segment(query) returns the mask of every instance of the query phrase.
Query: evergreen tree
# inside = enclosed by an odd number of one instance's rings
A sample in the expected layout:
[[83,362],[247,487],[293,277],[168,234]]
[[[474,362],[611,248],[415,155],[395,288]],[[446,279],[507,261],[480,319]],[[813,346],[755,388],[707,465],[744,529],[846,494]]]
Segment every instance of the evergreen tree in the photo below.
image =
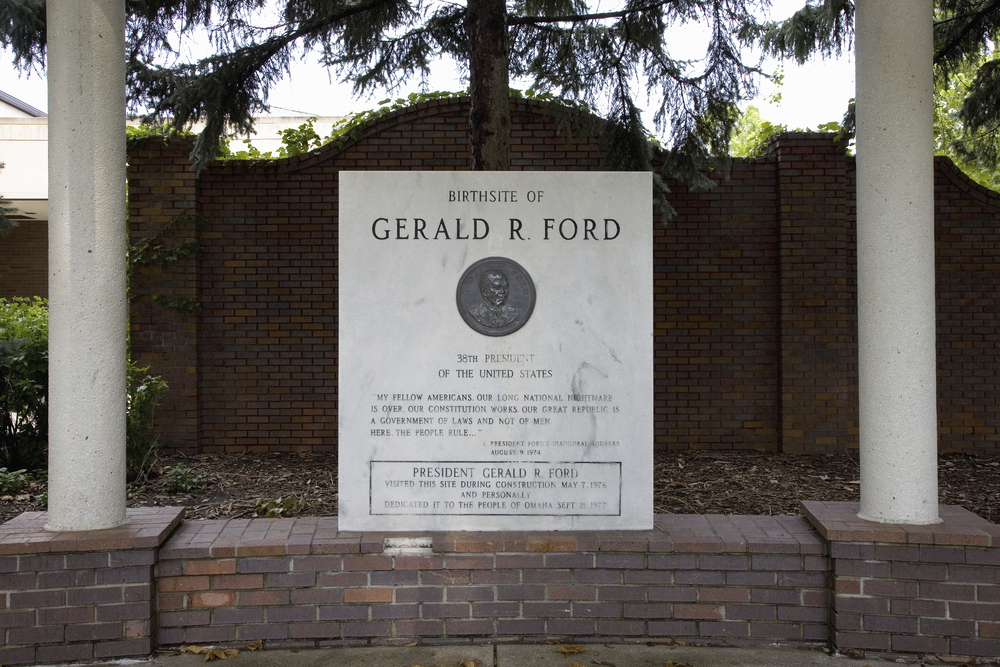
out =
[[1000,181],[996,173],[1000,166],[1000,51],[996,47],[1000,31],[1000,2],[983,0],[937,0],[935,16],[935,73],[939,98],[942,90],[954,90],[960,95],[961,102],[955,114],[963,127],[951,143],[951,148],[963,168],[974,165],[992,172],[978,179],[996,188]]
[[[147,122],[167,120],[181,127],[200,117],[207,124],[195,147],[199,163],[216,156],[226,132],[250,133],[253,115],[266,110],[269,87],[287,74],[291,60],[310,50],[360,94],[381,86],[393,90],[426,74],[434,60],[452,57],[469,77],[471,103],[470,134],[476,169],[504,169],[508,163],[509,77],[530,78],[534,88],[590,104],[608,118],[609,169],[650,169],[651,138],[641,119],[640,103],[653,105],[656,130],[662,135],[668,173],[708,185],[701,170],[728,153],[728,138],[737,116],[734,104],[755,94],[757,64],[742,61],[740,35],[754,34],[755,14],[768,5],[767,0],[628,0],[612,11],[594,12],[586,0],[468,0],[464,3],[406,0],[128,0],[127,38],[129,110],[147,115]],[[0,0],[0,43],[12,50],[20,70],[38,66],[44,57],[44,0]],[[667,30],[697,24],[707,31],[705,58],[694,61],[671,54]],[[200,29],[207,32],[216,54],[189,64],[175,60],[177,40]],[[276,17],[268,23],[268,10],[277,9]]]
[[[1000,51],[995,50],[1000,31],[1000,3],[996,0],[935,0],[935,80],[937,91],[936,127],[939,141],[938,154],[950,154],[965,168],[995,172],[1000,166]],[[759,26],[749,25],[742,35],[744,39],[758,39],[769,54],[793,58],[800,63],[817,54],[825,56],[837,54],[852,45],[853,35],[854,3],[849,0],[817,0],[808,4],[788,19]],[[942,102],[948,106],[946,114],[952,121],[959,120],[960,127],[953,125],[943,134]],[[845,116],[844,125],[853,131],[853,104]],[[950,148],[941,148],[940,139],[949,134]]]
[[938,76],[935,82],[934,126],[935,134],[935,154],[948,157],[973,180],[993,190],[1000,191],[1000,171],[997,167],[997,146],[998,140],[996,131],[972,131],[964,122],[964,104],[968,97],[970,87],[977,78],[978,69],[973,59],[952,67],[946,77]]

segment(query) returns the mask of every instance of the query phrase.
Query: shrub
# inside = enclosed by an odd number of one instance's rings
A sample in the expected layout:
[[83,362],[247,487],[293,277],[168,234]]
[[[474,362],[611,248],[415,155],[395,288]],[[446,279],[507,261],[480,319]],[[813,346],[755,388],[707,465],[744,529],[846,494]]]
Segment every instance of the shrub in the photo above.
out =
[[8,472],[7,468],[0,467],[0,495],[15,495],[19,493],[29,485],[30,481],[25,469]]
[[176,466],[165,468],[161,485],[161,490],[168,494],[187,493],[199,489],[212,481],[212,476],[205,472],[194,470],[179,462]]
[[257,498],[255,501],[255,514],[261,514],[268,518],[283,518],[299,514],[307,508],[308,504],[305,498],[301,498],[294,494],[290,494],[284,498],[269,499],[263,498]]
[[[46,463],[48,429],[47,412],[48,362],[47,338],[48,330],[48,300],[36,298],[0,299],[0,465],[9,470],[43,468]],[[160,377],[148,375],[148,367],[137,367],[128,362],[128,408],[126,426],[126,458],[129,478],[134,480],[146,474],[155,461],[156,438],[153,429],[153,414],[168,386]]]
[[0,299],[0,464],[9,469],[36,469],[45,465],[48,429],[47,415],[48,361],[47,338],[48,313],[46,299],[30,298]]
[[128,482],[145,478],[155,463],[157,440],[153,427],[154,414],[167,389],[167,384],[161,377],[148,374],[148,367],[136,367],[129,359],[128,366],[128,408],[126,426],[126,461]]

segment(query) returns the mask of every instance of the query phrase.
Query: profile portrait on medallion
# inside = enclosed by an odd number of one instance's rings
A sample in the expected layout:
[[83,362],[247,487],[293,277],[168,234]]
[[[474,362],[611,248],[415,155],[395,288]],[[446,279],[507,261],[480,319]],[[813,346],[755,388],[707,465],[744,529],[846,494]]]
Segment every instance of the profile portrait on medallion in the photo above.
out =
[[534,307],[535,291],[531,278],[521,266],[512,260],[500,257],[491,257],[476,262],[465,271],[459,282],[457,293],[458,309],[464,321],[474,330],[484,335],[501,336],[514,332],[526,323]]

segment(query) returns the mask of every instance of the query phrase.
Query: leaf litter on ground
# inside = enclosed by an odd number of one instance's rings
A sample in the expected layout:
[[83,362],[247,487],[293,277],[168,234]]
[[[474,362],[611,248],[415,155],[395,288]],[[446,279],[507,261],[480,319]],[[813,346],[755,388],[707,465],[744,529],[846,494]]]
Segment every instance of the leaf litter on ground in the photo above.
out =
[[179,649],[180,653],[204,654],[204,661],[208,661],[216,659],[227,659],[235,656],[239,654],[239,649],[232,648],[222,649],[218,649],[208,648],[196,645],[182,645]]
[[580,653],[587,651],[585,647],[578,645],[565,645],[554,650],[567,656]]
[[[754,451],[705,451],[655,452],[653,498],[655,514],[715,514],[800,515],[799,500],[859,501],[860,478],[857,452],[835,455],[782,454]],[[249,518],[263,515],[280,500],[282,516],[337,516],[337,456],[332,453],[247,453],[229,454],[202,454],[194,456],[161,456],[156,467],[161,471],[183,464],[195,474],[206,473],[213,481],[187,493],[167,493],[155,471],[145,483],[128,487],[128,507],[185,506],[187,519]],[[939,458],[938,472],[940,503],[960,506],[992,522],[1000,523],[1000,459],[947,453]],[[44,488],[24,499],[19,496],[0,501],[0,521],[6,521],[24,512],[44,509]],[[290,496],[296,499],[287,508],[283,506]]]

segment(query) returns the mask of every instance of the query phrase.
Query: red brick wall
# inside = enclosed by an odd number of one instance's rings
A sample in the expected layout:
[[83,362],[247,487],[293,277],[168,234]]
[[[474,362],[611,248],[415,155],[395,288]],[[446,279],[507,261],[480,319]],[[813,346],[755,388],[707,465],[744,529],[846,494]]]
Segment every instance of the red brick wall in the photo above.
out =
[[779,414],[776,360],[778,352],[776,298],[778,292],[775,167],[772,159],[751,163],[736,161],[729,179],[708,192],[691,192],[681,184],[672,184],[671,202],[678,212],[677,218],[667,223],[654,223],[654,341],[655,445],[670,449],[775,449]]
[[[149,365],[154,373],[162,374],[170,385],[155,424],[160,443],[176,450],[193,452],[198,450],[198,426],[199,356],[198,339],[199,311],[181,311],[163,308],[152,300],[153,296],[176,300],[182,296],[198,300],[199,261],[196,257],[160,265],[155,263],[139,267],[130,278],[130,291],[136,295],[131,304],[130,337],[133,361],[141,365]],[[197,213],[197,180],[191,169],[189,142],[175,141],[165,144],[156,139],[149,148],[139,146],[130,148],[129,183],[129,208],[130,244],[136,244],[167,229],[154,243],[167,248],[182,243],[199,241],[200,227],[193,218]]]
[[842,154],[843,146],[831,141],[829,135],[788,133],[771,142],[770,153],[776,160],[778,188],[779,262],[780,301],[777,305],[780,352],[777,369],[782,379],[780,391],[780,448],[786,453],[815,453],[844,450],[857,442],[857,378],[855,237],[853,219],[848,217],[848,158]]
[[[141,299],[133,312],[133,351],[171,383],[170,400],[157,421],[164,445],[193,451],[332,450],[337,447],[337,175],[341,169],[465,169],[468,162],[466,105],[462,100],[439,100],[390,114],[369,125],[353,143],[269,164],[231,164],[212,167],[196,182],[187,165],[187,145],[150,143],[130,158],[131,240],[147,235],[177,212],[197,212],[201,223],[179,230],[179,239],[196,239],[204,249],[200,258],[142,270]],[[678,216],[668,223],[654,222],[654,430],[656,447],[675,449],[760,449],[793,452],[835,452],[857,447],[857,411],[854,165],[828,135],[785,134],[772,144],[768,156],[751,162],[736,160],[730,175],[709,192],[693,192],[683,183],[669,182]],[[1000,196],[973,185],[946,162],[937,163],[940,412],[942,449],[996,454],[998,355],[996,348],[995,269],[1000,262],[994,232]],[[521,100],[514,103],[512,167],[518,170],[592,170],[600,167],[601,147],[593,128],[539,103]],[[201,309],[190,313],[164,311],[148,301],[151,292],[196,296]]]
[[48,296],[47,269],[48,254],[47,221],[19,221],[18,226],[11,230],[6,237],[0,238],[0,297],[8,298],[15,297]]
[[1000,311],[998,307],[1000,286],[1000,196],[970,181],[949,161],[938,157],[935,183],[936,217],[937,350],[939,441],[941,449],[983,455],[997,455],[1000,441]]

